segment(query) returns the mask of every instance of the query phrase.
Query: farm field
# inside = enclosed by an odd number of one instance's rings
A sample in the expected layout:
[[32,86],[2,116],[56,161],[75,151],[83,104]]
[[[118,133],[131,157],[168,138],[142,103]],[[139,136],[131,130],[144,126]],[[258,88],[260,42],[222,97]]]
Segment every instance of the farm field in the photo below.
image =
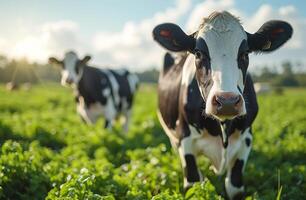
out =
[[[64,88],[56,84],[44,84],[35,86],[28,91],[22,90],[10,92],[5,90],[4,86],[0,85],[0,199],[29,199],[103,199],[107,200],[118,199],[138,200],[145,199],[159,200],[166,199],[220,199],[220,194],[224,196],[223,187],[223,179],[214,175],[209,169],[209,162],[203,157],[200,161],[200,166],[202,173],[209,178],[205,183],[197,184],[184,195],[182,188],[182,173],[179,158],[171,148],[168,139],[161,128],[156,116],[157,99],[155,86],[149,85],[142,86],[137,95],[133,111],[133,117],[129,133],[125,134],[121,133],[121,129],[118,124],[111,132],[103,130],[103,120],[98,121],[97,125],[88,126],[82,123],[75,111],[75,106],[72,89]],[[306,199],[306,89],[285,89],[282,95],[273,93],[259,96],[260,111],[253,127],[254,138],[253,147],[246,169],[245,180],[248,199],[270,199],[299,200]]]

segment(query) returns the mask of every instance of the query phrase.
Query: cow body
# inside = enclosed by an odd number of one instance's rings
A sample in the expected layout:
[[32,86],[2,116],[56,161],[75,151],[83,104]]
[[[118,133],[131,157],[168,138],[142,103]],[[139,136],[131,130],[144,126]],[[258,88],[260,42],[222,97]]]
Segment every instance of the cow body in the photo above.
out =
[[[228,182],[232,180],[233,185],[241,190],[242,186],[242,167],[239,172],[231,177],[231,172],[239,167],[240,163],[244,166],[251,148],[252,137],[251,130],[251,125],[255,118],[258,111],[257,102],[252,80],[250,75],[247,75],[245,89],[243,94],[245,99],[249,99],[246,105],[247,115],[230,121],[226,121],[226,132],[227,144],[223,143],[222,127],[219,121],[204,114],[206,102],[201,95],[195,76],[195,71],[190,69],[194,68],[193,62],[187,61],[192,59],[192,55],[187,54],[179,59],[178,63],[173,65],[165,72],[161,72],[158,91],[159,97],[159,119],[164,126],[163,127],[169,136],[172,145],[180,152],[184,152],[184,155],[180,155],[185,162],[189,162],[183,165],[186,176],[184,181],[187,188],[195,182],[202,180],[202,176],[196,164],[196,157],[201,154],[210,159],[214,172],[220,175],[228,171],[227,180]],[[176,80],[172,78],[176,76]]]
[[118,70],[100,69],[88,66],[83,67],[83,74],[80,80],[77,85],[76,93],[77,109],[78,113],[81,115],[82,119],[88,123],[95,123],[99,117],[104,117],[106,121],[105,126],[107,128],[111,126],[115,119],[122,115],[126,118],[125,128],[123,129],[127,130],[128,121],[130,117],[131,108],[132,106],[134,93],[136,88],[137,81],[134,75],[125,70]]
[[[83,63],[77,59],[70,59],[76,54],[73,52],[68,52],[64,58],[71,58],[67,61],[74,60],[76,61],[69,70],[69,65],[63,69],[62,75],[62,84],[65,85],[68,83],[74,85],[75,93],[75,98],[77,105],[77,111],[85,123],[93,124],[101,117],[105,117],[105,128],[111,128],[115,120],[122,116],[123,116],[125,121],[123,125],[124,130],[127,131],[130,118],[134,95],[138,84],[138,79],[136,75],[132,74],[125,69],[115,70],[97,68],[89,66],[85,63]],[[64,63],[65,59],[59,64]]]
[[198,30],[193,35],[186,35],[177,25],[167,23],[159,25],[153,30],[153,36],[156,41],[168,50],[179,53],[174,59],[169,52],[165,55],[163,69],[160,74],[158,86],[159,109],[158,116],[162,126],[168,136],[173,147],[178,150],[184,173],[184,186],[186,190],[196,182],[204,180],[197,165],[197,156],[204,155],[210,160],[215,173],[220,175],[226,173],[225,184],[226,193],[229,199],[243,199],[244,188],[243,181],[243,172],[251,149],[252,139],[251,126],[256,117],[258,110],[256,95],[251,77],[246,71],[249,63],[248,54],[254,51],[269,52],[275,50],[283,44],[291,37],[292,29],[288,23],[281,21],[270,21],[266,23],[253,35],[245,32],[238,19],[227,12],[214,12],[208,18],[204,18]]

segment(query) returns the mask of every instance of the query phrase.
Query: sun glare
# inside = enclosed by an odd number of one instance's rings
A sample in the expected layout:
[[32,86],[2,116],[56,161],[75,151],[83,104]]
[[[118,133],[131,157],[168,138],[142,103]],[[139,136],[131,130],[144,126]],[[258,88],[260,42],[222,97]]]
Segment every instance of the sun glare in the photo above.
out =
[[13,49],[12,48],[11,56],[14,58],[25,58],[30,61],[38,61],[40,62],[46,59],[46,51],[42,44],[39,43],[37,39],[33,38],[28,38],[17,43]]

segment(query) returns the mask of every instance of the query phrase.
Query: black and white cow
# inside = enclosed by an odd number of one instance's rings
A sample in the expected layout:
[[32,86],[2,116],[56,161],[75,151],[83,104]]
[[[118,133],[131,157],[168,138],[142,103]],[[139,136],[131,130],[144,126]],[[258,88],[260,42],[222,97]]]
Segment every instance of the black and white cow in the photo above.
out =
[[96,122],[99,117],[105,117],[105,128],[112,128],[114,120],[121,115],[125,117],[125,121],[123,125],[124,130],[128,132],[128,126],[131,115],[131,109],[135,92],[138,84],[138,79],[136,75],[128,72],[127,70],[114,70],[97,68],[86,65],[91,58],[89,55],[80,60],[75,52],[70,51],[66,53],[63,60],[61,61],[53,57],[49,57],[49,63],[59,64],[62,68],[61,73],[62,73],[61,84],[65,86],[70,85],[74,86],[75,90],[75,97],[77,104],[77,111],[85,122],[90,124]]
[[228,12],[213,12],[208,18],[204,18],[198,29],[194,34],[188,35],[183,32],[181,28],[174,24],[168,23],[157,25],[153,31],[153,37],[160,45],[173,52],[180,52],[175,60],[168,52],[164,59],[164,66],[160,76],[158,85],[159,107],[159,119],[173,146],[178,150],[184,172],[184,186],[187,190],[193,183],[204,180],[197,165],[196,155],[203,154],[211,161],[214,172],[220,175],[226,173],[225,184],[226,192],[229,199],[243,199],[244,194],[243,173],[251,147],[252,139],[251,126],[258,112],[258,106],[251,76],[247,72],[249,61],[248,54],[252,52],[271,52],[283,45],[291,36],[293,31],[291,26],[283,21],[268,21],[254,34],[247,33],[243,28],[239,20]]

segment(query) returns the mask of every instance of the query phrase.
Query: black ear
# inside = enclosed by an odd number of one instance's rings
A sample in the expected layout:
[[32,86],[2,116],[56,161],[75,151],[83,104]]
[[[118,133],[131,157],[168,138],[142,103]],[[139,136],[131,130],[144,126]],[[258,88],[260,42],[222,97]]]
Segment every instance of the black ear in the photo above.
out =
[[81,60],[81,62],[83,65],[87,64],[87,63],[91,58],[91,56],[87,55]]
[[275,50],[280,47],[291,38],[293,31],[293,30],[292,26],[288,23],[283,21],[276,20],[272,20],[263,24],[260,28],[256,33],[252,34],[247,33],[248,37],[248,44],[251,51],[264,52],[270,52]]
[[195,39],[192,35],[190,36],[184,33],[184,32],[178,25],[170,23],[165,23],[159,25],[154,28],[153,33],[153,38],[162,46],[168,50],[176,52],[185,51],[193,51],[195,46]]
[[55,57],[51,57],[48,59],[48,63],[50,64],[54,64],[61,65],[62,63],[62,61],[60,61],[56,58]]

